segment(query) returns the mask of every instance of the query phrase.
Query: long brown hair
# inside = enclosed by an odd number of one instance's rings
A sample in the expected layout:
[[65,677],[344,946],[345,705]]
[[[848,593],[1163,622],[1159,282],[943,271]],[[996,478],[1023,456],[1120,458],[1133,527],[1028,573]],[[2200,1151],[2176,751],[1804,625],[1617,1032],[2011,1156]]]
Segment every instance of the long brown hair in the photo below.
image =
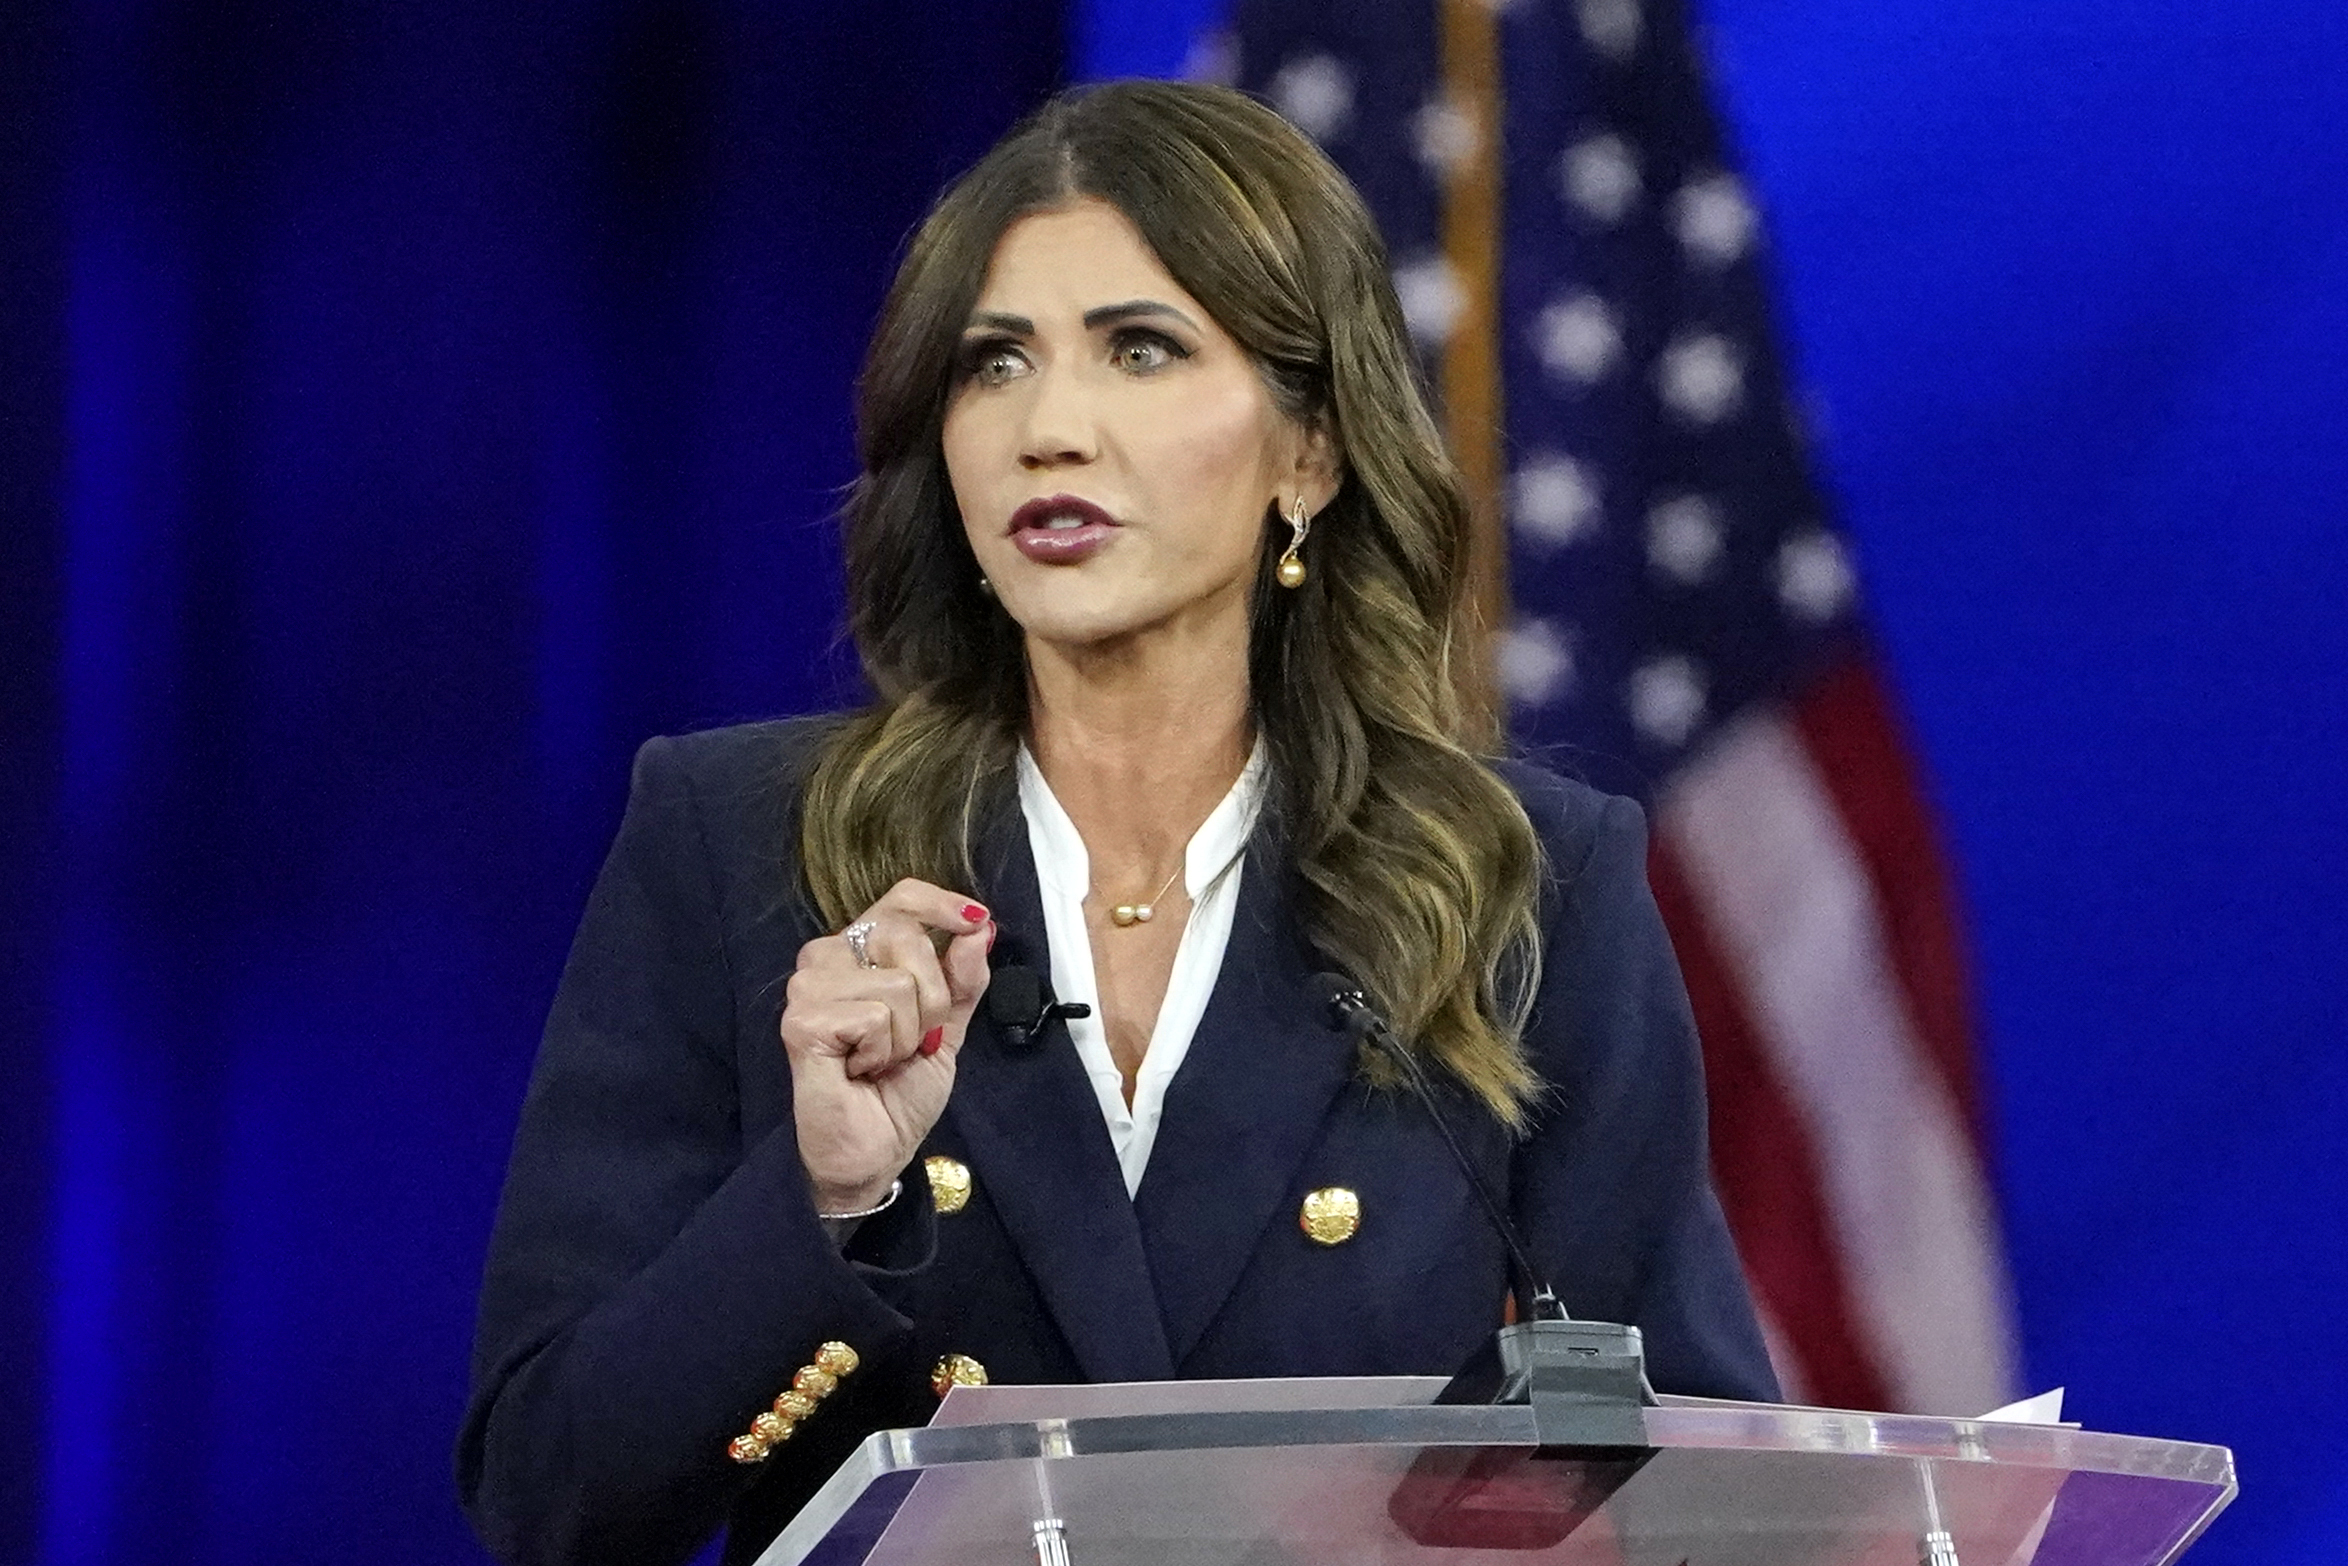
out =
[[1345,477],[1311,531],[1309,579],[1296,591],[1272,586],[1272,566],[1287,535],[1269,514],[1251,618],[1250,699],[1270,759],[1271,803],[1302,882],[1302,916],[1315,947],[1362,983],[1404,1036],[1516,1126],[1538,1084],[1517,1042],[1538,970],[1539,842],[1517,797],[1484,760],[1493,736],[1477,731],[1453,677],[1473,625],[1466,592],[1469,508],[1419,382],[1380,238],[1356,191],[1312,143],[1266,106],[1228,88],[1127,81],[1063,94],[1025,122],[946,192],[916,234],[889,293],[864,367],[858,408],[861,473],[846,511],[849,624],[877,700],[826,739],[806,785],[800,847],[809,887],[824,918],[845,924],[903,875],[972,886],[972,841],[985,803],[1008,774],[1027,715],[1021,629],[985,593],[949,487],[940,440],[960,339],[1000,235],[1019,217],[1092,196],[1121,210],[1172,276],[1250,353],[1284,414],[1329,436]]

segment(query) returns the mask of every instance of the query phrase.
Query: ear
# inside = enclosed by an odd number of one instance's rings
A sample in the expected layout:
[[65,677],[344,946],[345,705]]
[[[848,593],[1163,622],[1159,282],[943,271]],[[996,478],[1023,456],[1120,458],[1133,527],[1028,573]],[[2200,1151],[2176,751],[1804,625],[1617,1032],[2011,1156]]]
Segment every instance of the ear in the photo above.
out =
[[1333,500],[1343,482],[1344,466],[1342,456],[1325,420],[1316,418],[1308,423],[1292,425],[1292,440],[1286,493],[1303,496],[1309,514],[1316,516]]

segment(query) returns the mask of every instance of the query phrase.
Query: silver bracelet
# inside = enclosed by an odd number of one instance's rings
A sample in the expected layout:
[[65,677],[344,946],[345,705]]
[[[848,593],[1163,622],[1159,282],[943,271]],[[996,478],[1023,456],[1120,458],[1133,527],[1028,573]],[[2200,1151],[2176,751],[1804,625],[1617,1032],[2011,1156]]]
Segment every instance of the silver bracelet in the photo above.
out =
[[859,1211],[839,1213],[817,1213],[819,1220],[827,1224],[855,1221],[878,1215],[892,1206],[902,1193],[902,1179],[893,1181],[888,1193],[875,1205]]

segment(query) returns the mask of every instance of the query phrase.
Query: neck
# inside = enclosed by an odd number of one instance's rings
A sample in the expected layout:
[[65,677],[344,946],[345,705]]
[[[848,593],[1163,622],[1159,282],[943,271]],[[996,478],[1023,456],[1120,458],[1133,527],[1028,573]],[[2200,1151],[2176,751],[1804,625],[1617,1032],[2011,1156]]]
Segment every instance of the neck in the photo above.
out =
[[1190,837],[1230,790],[1247,762],[1253,743],[1244,642],[1169,649],[1126,644],[1070,650],[1029,640],[1030,744],[1039,768],[1085,842],[1095,887],[1125,897],[1144,896],[1179,865]]

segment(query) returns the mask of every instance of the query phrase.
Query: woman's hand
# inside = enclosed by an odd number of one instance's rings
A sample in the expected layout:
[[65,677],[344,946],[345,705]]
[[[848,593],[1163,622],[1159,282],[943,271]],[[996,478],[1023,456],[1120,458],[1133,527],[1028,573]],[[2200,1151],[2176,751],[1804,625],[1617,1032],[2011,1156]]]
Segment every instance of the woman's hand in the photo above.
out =
[[[868,967],[844,932],[804,944],[788,986],[780,1030],[791,1068],[799,1147],[819,1213],[858,1212],[881,1201],[945,1108],[968,1023],[991,978],[986,956],[996,933],[985,907],[926,882],[906,878],[852,924],[870,926],[862,943]],[[932,931],[951,937],[940,956]]]

